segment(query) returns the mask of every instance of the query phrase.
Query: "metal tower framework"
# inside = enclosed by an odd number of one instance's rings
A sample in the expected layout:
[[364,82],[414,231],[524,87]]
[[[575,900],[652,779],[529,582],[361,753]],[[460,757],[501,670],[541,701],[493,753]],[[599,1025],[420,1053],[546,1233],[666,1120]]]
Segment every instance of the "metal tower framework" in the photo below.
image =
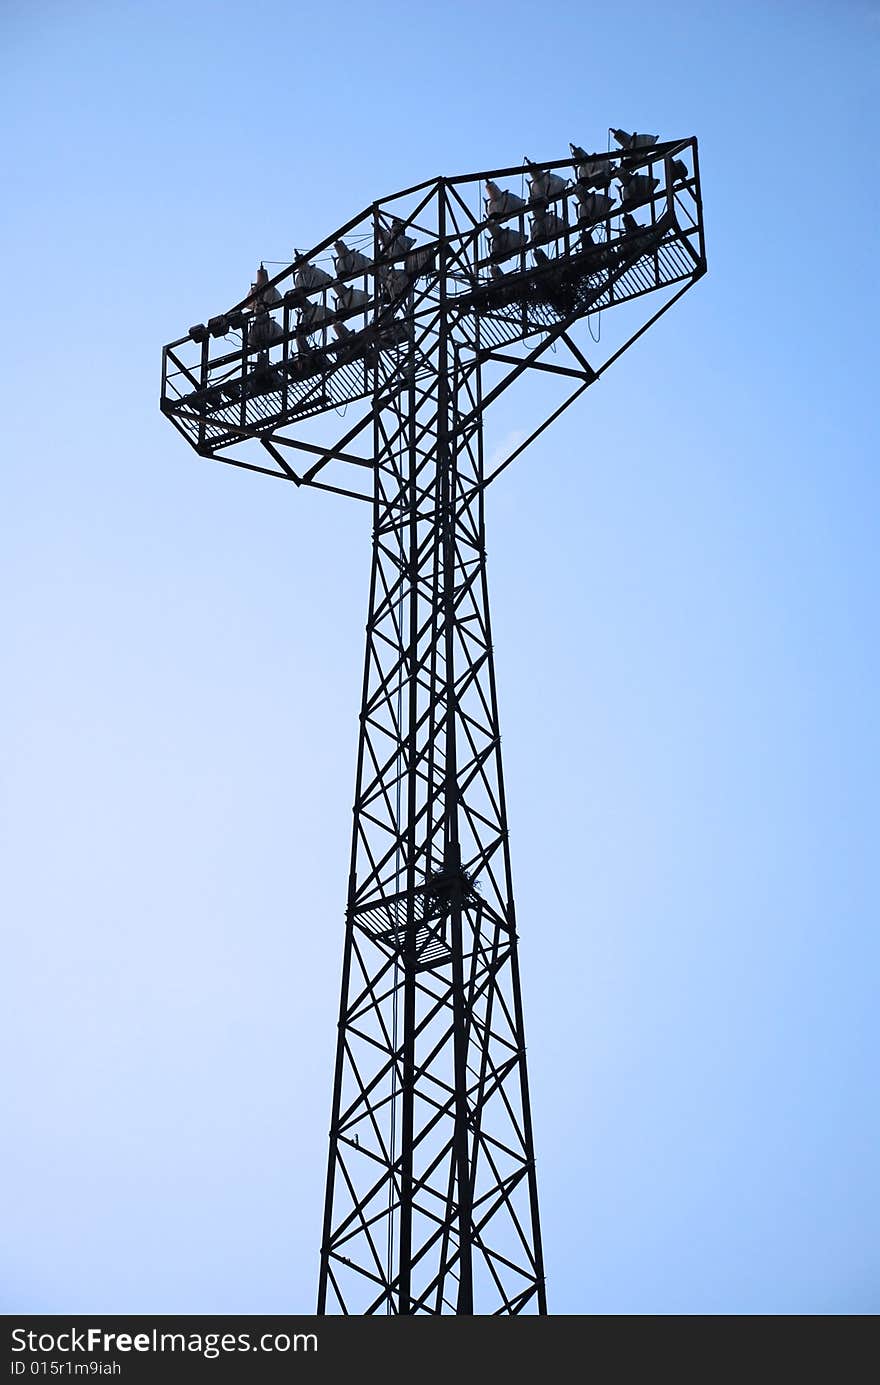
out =
[[[547,1312],[486,570],[484,503],[488,484],[706,271],[696,142],[616,133],[621,149],[593,156],[573,145],[570,158],[428,182],[375,203],[271,279],[262,271],[247,298],[164,349],[162,410],[201,455],[367,502],[372,508],[373,548],[318,1303],[319,1313],[508,1313]],[[489,465],[484,454],[484,417],[489,406],[529,371],[565,389],[561,401],[509,455]],[[620,325],[602,360],[574,334],[581,321],[613,307],[602,322]],[[342,404],[356,414],[338,439],[328,429]]]

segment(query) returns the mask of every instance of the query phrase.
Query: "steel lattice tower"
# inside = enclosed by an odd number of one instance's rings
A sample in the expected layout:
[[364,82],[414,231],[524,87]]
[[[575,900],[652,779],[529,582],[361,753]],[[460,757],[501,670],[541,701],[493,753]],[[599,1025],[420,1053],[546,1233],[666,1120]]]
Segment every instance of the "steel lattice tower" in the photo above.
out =
[[[162,409],[200,454],[366,502],[372,507],[373,549],[318,1305],[319,1313],[546,1313],[545,1289],[486,571],[484,506],[489,482],[705,272],[696,140],[667,141],[616,131],[618,151],[590,156],[574,145],[569,159],[432,181],[377,202],[271,279],[262,269],[245,300],[164,349]],[[570,391],[508,458],[486,467],[483,422],[489,405],[529,370]],[[572,333],[579,321],[614,307],[619,337],[594,365]],[[343,437],[327,441],[327,414],[342,404],[358,407]],[[299,474],[290,464],[294,450],[309,461]],[[518,192],[497,179],[525,178]]]

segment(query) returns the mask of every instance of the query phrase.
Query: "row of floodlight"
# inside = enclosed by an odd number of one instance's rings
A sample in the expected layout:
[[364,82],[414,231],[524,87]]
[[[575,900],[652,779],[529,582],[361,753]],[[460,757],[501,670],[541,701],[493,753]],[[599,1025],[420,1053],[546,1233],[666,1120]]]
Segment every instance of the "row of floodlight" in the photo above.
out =
[[[491,245],[491,260],[495,264],[539,245],[557,241],[567,236],[573,237],[579,250],[586,250],[595,246],[593,232],[597,223],[606,221],[613,207],[613,199],[596,195],[596,200],[591,204],[591,215],[580,218],[576,224],[569,223],[555,212],[537,209],[530,215],[530,232],[521,231],[513,227],[492,223],[487,227]],[[623,213],[625,231],[639,227],[628,210],[621,206],[614,210]]]
[[[415,279],[432,271],[436,262],[437,246],[419,246],[399,216],[376,228],[378,244],[384,258],[379,264],[341,240],[334,242],[334,275],[311,263],[301,264],[294,273],[294,287],[282,295],[261,264],[243,307],[191,327],[189,335],[197,343],[241,329],[248,320],[250,342],[257,347],[269,346],[283,339],[283,330],[270,311],[282,305],[299,311],[297,336],[311,334],[332,325],[340,338],[349,334],[340,319],[368,310],[374,300],[370,292],[345,281],[372,273],[377,278],[379,306],[392,307],[408,290]],[[487,231],[491,245],[490,258],[494,266],[530,247],[555,241],[573,229],[580,233],[581,249],[593,245],[590,228],[607,219],[613,208],[622,213],[651,200],[660,180],[624,166],[645,159],[644,151],[656,145],[656,135],[611,131],[622,151],[620,167],[607,158],[592,158],[579,146],[571,144],[575,183],[525,160],[529,185],[529,201],[489,180],[486,184]],[[578,207],[576,228],[552,210],[552,204],[573,194]],[[523,213],[530,209],[530,234],[501,224],[506,219]],[[688,171],[682,160],[671,163],[675,181],[687,179]],[[613,180],[621,184],[619,205],[608,191]],[[335,309],[326,305],[326,290],[334,289]],[[311,301],[314,294],[321,294],[324,301]]]
[[501,252],[493,255],[494,262],[489,269],[490,280],[496,284],[511,277],[501,269],[500,262],[528,249],[532,253],[535,270],[545,270],[554,267],[558,269],[568,264],[584,262],[593,269],[614,264],[623,256],[627,257],[644,253],[654,248],[663,235],[665,227],[662,222],[655,225],[641,225],[629,211],[622,214],[622,232],[616,239],[597,243],[590,228],[583,229],[578,235],[574,261],[561,254],[552,260],[540,244],[518,244],[516,249],[507,253]]
[[[488,236],[491,243],[492,277],[498,277],[498,263],[539,245],[574,233],[579,235],[582,250],[594,246],[592,229],[614,212],[624,212],[626,234],[635,234],[640,226],[631,218],[632,209],[652,201],[661,180],[646,173],[633,172],[630,164],[646,160],[645,152],[658,143],[655,134],[629,134],[622,130],[612,130],[622,152],[620,165],[609,158],[593,158],[577,144],[570,144],[574,181],[543,169],[525,159],[529,189],[527,199],[490,179],[486,180],[485,204]],[[578,207],[577,222],[571,223],[553,210],[553,204],[574,196]],[[687,164],[680,159],[671,159],[672,187],[688,179]],[[529,234],[503,223],[515,216],[522,218],[529,211]],[[618,202],[608,190],[615,181],[621,185]]]
[[[614,138],[619,147],[619,154],[615,151],[615,157],[619,157],[623,167],[627,168],[645,162],[647,157],[645,151],[657,147],[658,135],[634,132],[630,133],[613,127],[609,132]],[[603,159],[592,158],[580,146],[570,143],[570,147],[576,168],[577,181],[589,180],[592,176],[600,179],[604,176],[602,169],[608,165],[608,155]],[[687,176],[686,165],[680,160],[673,160],[673,176]]]
[[[585,242],[590,243],[589,228],[607,219],[613,210],[625,213],[652,200],[660,180],[646,173],[635,172],[626,166],[626,157],[620,166],[607,159],[591,158],[580,146],[570,144],[575,180],[542,169],[525,159],[529,189],[528,199],[487,179],[485,203],[492,260],[496,263],[521,252],[529,245],[555,240],[574,229],[586,232]],[[656,146],[656,136],[614,130],[613,134],[630,158],[644,159],[644,155],[635,152]],[[552,208],[552,203],[574,196],[577,206],[577,222],[574,228]],[[507,219],[524,214],[530,212],[530,234],[502,224]],[[682,160],[673,160],[671,166],[673,185],[689,178],[688,169]],[[612,182],[619,182],[621,189],[618,202],[608,191]]]
[[[248,298],[242,307],[190,328],[189,336],[196,342],[204,341],[209,335],[218,338],[243,327],[245,319],[250,319],[252,340],[256,325],[258,345],[279,339],[283,334],[279,325],[270,315],[272,309],[282,306],[299,310],[301,328],[312,332],[349,314],[366,310],[374,300],[369,292],[345,281],[371,272],[378,280],[380,302],[390,306],[405,293],[415,279],[431,272],[436,259],[436,248],[432,246],[415,248],[415,239],[405,234],[403,221],[396,217],[389,227],[379,227],[379,243],[389,260],[403,259],[403,268],[398,268],[392,263],[373,263],[367,256],[340,240],[334,243],[335,276],[311,263],[302,264],[294,273],[294,287],[283,294],[271,283],[263,263],[259,267]],[[311,294],[324,294],[333,285],[336,304],[334,312],[323,302],[311,302]]]
[[408,339],[409,333],[407,325],[398,319],[356,334],[352,333],[341,323],[333,323],[338,340],[324,348],[313,347],[303,333],[296,333],[297,352],[290,355],[286,361],[271,362],[267,347],[260,350],[247,372],[239,372],[198,392],[208,409],[225,408],[246,398],[275,393],[282,389],[286,381],[293,384],[323,372],[328,367],[365,360],[369,364],[378,352],[392,349]]

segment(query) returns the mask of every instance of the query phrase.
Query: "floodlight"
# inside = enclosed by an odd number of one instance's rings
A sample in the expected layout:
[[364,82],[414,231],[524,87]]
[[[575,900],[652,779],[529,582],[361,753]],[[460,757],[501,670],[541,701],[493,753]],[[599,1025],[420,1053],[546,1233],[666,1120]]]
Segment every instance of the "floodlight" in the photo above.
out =
[[633,205],[650,199],[659,184],[659,179],[643,174],[634,174],[621,171],[616,176],[623,186],[623,190],[621,194],[621,206],[628,205]]
[[364,333],[354,333],[342,322],[334,321],[332,325],[334,333],[338,340],[334,348],[334,353],[336,360],[341,362],[353,360],[368,353],[370,349],[370,345]]
[[554,239],[564,234],[566,227],[565,221],[558,215],[552,212],[540,209],[533,212],[530,219],[531,223],[531,241]]
[[494,258],[499,259],[508,258],[524,248],[526,241],[525,235],[514,228],[503,228],[491,222],[488,228],[492,243],[491,253]]
[[590,187],[607,187],[616,173],[616,168],[609,160],[591,160],[587,159],[577,164],[575,170],[577,183]]
[[485,199],[487,217],[500,217],[512,214],[526,207],[525,199],[509,190],[500,188],[498,184],[491,180],[486,180],[486,187],[487,195]]
[[626,242],[626,253],[645,250],[655,242],[656,234],[652,227],[642,226],[629,212],[624,212],[622,217],[624,234]]
[[344,286],[337,289],[335,295],[336,299],[337,311],[345,312],[360,308],[365,308],[371,300],[371,296],[367,291],[359,289],[353,286]]
[[281,295],[276,286],[270,286],[268,273],[262,262],[257,271],[255,280],[250,287],[250,296],[245,306],[246,310],[250,312],[256,312],[273,306],[281,301]]
[[305,292],[312,292],[322,289],[333,282],[333,278],[330,274],[311,264],[305,264],[296,271],[294,282],[297,288]]
[[300,310],[300,325],[312,331],[331,320],[333,314],[322,303],[307,301]]
[[381,288],[384,294],[391,299],[402,296],[410,286],[409,276],[403,270],[397,270],[388,266],[381,266],[378,276]]
[[271,366],[268,353],[264,351],[259,353],[253,368],[247,377],[246,386],[252,394],[272,393],[281,388],[283,383],[283,376],[280,370],[276,367]]
[[611,133],[619,145],[625,150],[630,152],[635,150],[654,146],[657,142],[658,136],[652,134],[628,133],[622,130],[611,129]]
[[580,222],[592,223],[604,219],[609,213],[614,204],[614,199],[605,194],[593,192],[579,187],[576,194],[579,210],[578,216]]
[[368,257],[359,251],[348,248],[343,240],[338,240],[333,243],[336,253],[334,264],[337,276],[346,277],[359,273],[365,272],[370,268],[371,262]]
[[248,337],[251,345],[268,345],[280,339],[283,335],[282,326],[266,311],[257,312],[250,324]]
[[381,226],[378,232],[380,244],[385,254],[390,257],[396,257],[403,254],[412,249],[416,242],[414,237],[405,234],[405,223],[398,217],[392,219],[389,229]]
[[[563,195],[568,180],[548,171],[539,171],[531,174],[530,179],[530,195],[529,199],[532,204],[557,200]],[[525,163],[527,168],[532,169],[536,167],[526,158]]]

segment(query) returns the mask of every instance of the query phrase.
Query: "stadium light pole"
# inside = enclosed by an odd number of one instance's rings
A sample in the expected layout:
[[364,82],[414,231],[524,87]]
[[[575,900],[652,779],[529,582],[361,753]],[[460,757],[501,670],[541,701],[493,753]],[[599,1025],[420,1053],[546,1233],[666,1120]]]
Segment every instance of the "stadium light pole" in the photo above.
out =
[[[617,151],[592,155],[573,143],[569,157],[428,181],[375,202],[271,278],[262,265],[245,299],[164,348],[161,409],[201,456],[365,502],[372,511],[373,547],[318,1299],[319,1313],[547,1313],[485,552],[485,499],[490,483],[706,272],[696,139],[664,140],[617,130]],[[532,371],[564,391],[561,400],[505,458],[486,465],[484,417],[494,401]],[[578,338],[586,321],[604,312],[602,344]],[[348,406],[345,430],[328,444],[326,424],[340,406]]]

